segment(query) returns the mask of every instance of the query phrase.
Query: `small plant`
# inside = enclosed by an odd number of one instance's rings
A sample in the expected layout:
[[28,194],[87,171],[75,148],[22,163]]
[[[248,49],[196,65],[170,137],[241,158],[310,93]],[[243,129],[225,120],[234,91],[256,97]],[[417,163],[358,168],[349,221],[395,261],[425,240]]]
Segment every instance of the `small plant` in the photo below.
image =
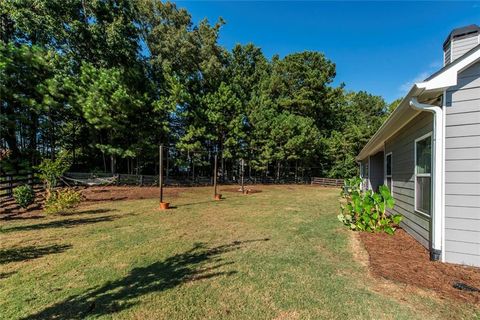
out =
[[338,219],[352,230],[366,231],[371,232],[384,232],[388,234],[394,234],[396,227],[401,221],[403,216],[397,214],[387,215],[386,210],[394,207],[395,202],[388,187],[384,185],[379,187],[379,192],[376,193],[371,190],[363,191],[361,187],[362,178],[354,178],[346,180],[344,189],[342,193],[345,203],[341,205],[342,213],[338,215]]
[[47,193],[46,198],[48,200],[57,184],[58,180],[70,167],[71,163],[68,154],[64,153],[60,153],[56,160],[45,159],[35,168],[39,171],[38,175],[40,179],[44,182],[46,189]]
[[13,189],[13,196],[17,204],[22,208],[26,208],[31,204],[33,203],[35,199],[35,195],[34,191],[32,187],[28,185],[22,185]]
[[50,197],[46,200],[44,209],[46,213],[52,214],[59,213],[68,213],[74,208],[78,206],[81,201],[81,194],[73,189],[64,188],[66,189],[57,190],[51,193]]

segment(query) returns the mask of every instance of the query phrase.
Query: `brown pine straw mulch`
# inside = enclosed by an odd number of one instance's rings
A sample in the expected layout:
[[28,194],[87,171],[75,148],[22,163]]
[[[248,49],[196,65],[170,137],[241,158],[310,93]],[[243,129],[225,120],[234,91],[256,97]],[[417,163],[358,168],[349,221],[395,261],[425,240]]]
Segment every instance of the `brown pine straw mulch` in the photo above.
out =
[[473,287],[480,288],[480,268],[470,267],[452,264],[430,261],[429,256],[429,252],[419,243],[402,229],[398,229],[393,236],[379,233],[371,233],[363,232],[359,233],[362,242],[369,255],[370,267],[371,272],[376,276],[391,280],[395,282],[399,282],[418,287],[432,290],[437,293],[440,297],[448,297],[476,304],[480,304],[480,292],[468,292],[454,288],[453,284],[457,282],[461,282]]

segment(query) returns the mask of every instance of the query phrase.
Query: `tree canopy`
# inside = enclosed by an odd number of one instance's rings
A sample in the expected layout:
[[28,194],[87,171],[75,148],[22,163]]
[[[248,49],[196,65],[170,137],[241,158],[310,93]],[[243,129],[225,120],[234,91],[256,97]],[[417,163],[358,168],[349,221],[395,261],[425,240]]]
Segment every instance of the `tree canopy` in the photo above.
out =
[[346,177],[356,173],[357,166],[353,158],[396,105],[388,106],[383,98],[364,92],[349,92],[342,85],[335,86],[336,65],[321,52],[305,51],[268,59],[255,44],[236,45],[231,51],[219,44],[219,37],[224,21],[220,18],[213,24],[206,20],[194,23],[190,14],[172,3],[158,0],[66,0],[5,0],[0,3],[0,109],[1,154],[9,154],[2,160],[2,170],[35,166],[44,157],[54,159],[62,150],[72,154],[73,168],[79,170],[132,171],[135,166],[138,173],[151,170],[160,143],[173,145],[180,150],[189,151],[200,149],[220,152],[224,164],[236,158],[246,159],[255,169],[280,171],[283,166],[320,167],[320,174],[332,177]]

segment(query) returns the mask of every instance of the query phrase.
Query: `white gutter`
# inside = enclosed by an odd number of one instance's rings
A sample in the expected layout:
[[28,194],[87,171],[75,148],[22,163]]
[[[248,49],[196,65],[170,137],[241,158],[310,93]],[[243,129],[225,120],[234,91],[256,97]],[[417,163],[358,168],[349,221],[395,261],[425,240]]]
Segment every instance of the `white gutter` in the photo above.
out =
[[433,135],[432,152],[434,161],[432,161],[432,193],[433,211],[431,215],[431,226],[430,230],[431,238],[431,256],[432,260],[439,260],[444,261],[443,234],[444,236],[444,208],[442,204],[442,197],[444,185],[443,165],[444,163],[444,146],[443,142],[444,138],[444,117],[442,107],[427,104],[419,103],[416,97],[410,99],[410,105],[414,110],[425,111],[433,113],[434,118],[433,127]]

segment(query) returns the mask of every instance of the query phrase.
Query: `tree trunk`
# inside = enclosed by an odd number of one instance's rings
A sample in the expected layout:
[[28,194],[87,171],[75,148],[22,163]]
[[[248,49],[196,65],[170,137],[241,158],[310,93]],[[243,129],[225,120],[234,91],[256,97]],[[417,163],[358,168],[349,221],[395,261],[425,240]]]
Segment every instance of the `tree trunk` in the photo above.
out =
[[280,161],[278,161],[277,164],[277,182],[279,182],[280,178]]
[[295,165],[295,183],[299,182],[297,181],[298,173],[298,160],[296,160]]
[[[15,120],[7,121],[6,128],[6,136],[2,138],[4,138],[6,142],[11,153],[11,158],[18,159],[19,155],[20,155],[20,151],[16,137],[16,125]],[[16,118],[15,113],[15,108],[9,103],[5,103],[7,107],[3,108],[2,113],[7,117],[11,116],[14,120]]]
[[116,170],[115,171],[116,167],[116,159],[114,155],[111,155],[110,157],[111,167],[110,165],[111,169],[111,174],[114,175]]

